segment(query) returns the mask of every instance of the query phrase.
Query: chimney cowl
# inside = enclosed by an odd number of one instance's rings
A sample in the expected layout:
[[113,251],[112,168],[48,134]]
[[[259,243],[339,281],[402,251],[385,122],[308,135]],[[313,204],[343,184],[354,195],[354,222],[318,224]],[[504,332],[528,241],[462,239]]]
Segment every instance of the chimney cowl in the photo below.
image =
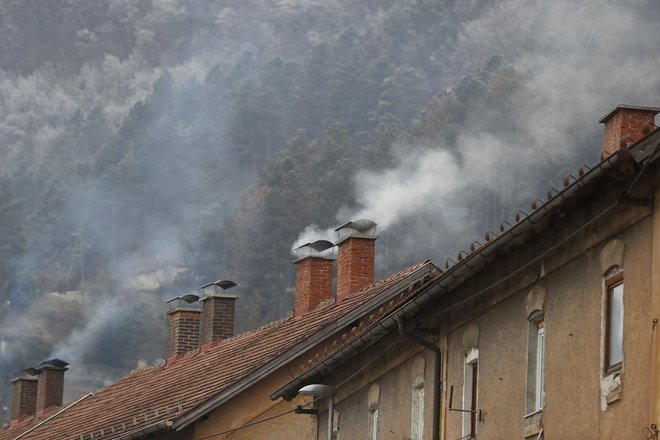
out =
[[295,249],[297,257],[293,262],[296,263],[307,258],[313,257],[326,259],[329,260],[334,260],[335,258],[331,251],[327,252],[335,247],[333,243],[327,240],[316,240],[316,241],[304,244]]
[[374,221],[367,219],[358,219],[360,220],[350,221],[336,228],[335,230],[338,234],[338,240],[334,245],[338,245],[350,237],[369,239],[375,240],[380,237],[376,234],[377,225]]
[[203,301],[207,298],[211,296],[217,296],[229,298],[237,298],[237,296],[235,295],[223,293],[227,290],[237,286],[236,282],[229,280],[218,280],[213,282],[207,283],[199,288],[206,294],[206,298],[202,298],[201,301]]
[[46,370],[56,370],[67,371],[69,363],[66,362],[59,359],[51,359],[42,362],[36,366],[30,367],[22,371],[24,371],[32,376],[38,375]]

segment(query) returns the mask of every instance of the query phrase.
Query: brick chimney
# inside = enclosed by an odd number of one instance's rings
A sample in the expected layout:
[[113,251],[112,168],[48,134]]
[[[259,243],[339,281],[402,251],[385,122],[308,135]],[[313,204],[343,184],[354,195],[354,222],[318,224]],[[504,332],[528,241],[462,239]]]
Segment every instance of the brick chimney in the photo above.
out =
[[295,294],[295,299],[294,316],[301,316],[316,308],[321,302],[332,298],[332,287],[333,265],[335,258],[331,256],[321,254],[335,246],[327,240],[319,240],[312,243],[308,243],[299,247],[296,251],[302,256],[293,262],[297,267]]
[[336,229],[339,235],[338,245],[337,288],[337,294],[336,301],[339,302],[352,293],[369,284],[374,283],[375,259],[375,242],[379,236],[375,235],[377,223],[366,219],[361,219],[344,224]]
[[206,293],[206,297],[202,299],[201,344],[206,344],[221,339],[231,338],[234,334],[235,306],[236,295],[226,293],[226,290],[236,286],[235,282],[227,280],[220,280],[200,287]]
[[38,412],[53,406],[60,406],[63,402],[64,378],[64,374],[67,370],[68,363],[58,359],[52,359],[43,362],[35,367],[31,367],[25,370],[29,375],[37,376],[36,411]]
[[605,124],[604,131],[602,159],[606,158],[620,149],[622,145],[626,146],[637,141],[653,130],[654,126],[655,115],[660,112],[660,107],[650,107],[623,105],[617,105],[606,114],[599,122]]
[[192,307],[177,307],[168,312],[168,346],[167,353],[169,357],[183,353],[198,347],[200,339],[201,317],[202,312],[201,309]]
[[11,420],[17,420],[36,413],[37,387],[37,378],[19,377],[12,380],[13,391],[12,398],[12,407]]

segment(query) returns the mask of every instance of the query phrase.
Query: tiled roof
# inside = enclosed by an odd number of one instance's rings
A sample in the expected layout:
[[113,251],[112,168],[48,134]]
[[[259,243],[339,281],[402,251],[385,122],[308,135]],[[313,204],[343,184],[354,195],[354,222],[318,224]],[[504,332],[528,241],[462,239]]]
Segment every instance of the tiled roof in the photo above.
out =
[[[286,352],[295,347],[302,352],[306,349],[305,340],[326,328],[330,329],[329,336],[341,330],[336,324],[341,318],[372,304],[369,309],[382,306],[380,299],[375,299],[378,295],[393,288],[431,263],[425,260],[362,289],[336,304],[327,302],[305,315],[294,317],[290,316],[228,339],[212,343],[173,358],[161,364],[134,371],[101,391],[64,411],[51,420],[35,428],[21,438],[26,440],[43,439],[111,439],[148,427],[162,421],[180,419],[229,388],[245,380],[257,371],[274,363]],[[45,417],[30,418],[0,432],[0,440],[12,440],[44,420]]]

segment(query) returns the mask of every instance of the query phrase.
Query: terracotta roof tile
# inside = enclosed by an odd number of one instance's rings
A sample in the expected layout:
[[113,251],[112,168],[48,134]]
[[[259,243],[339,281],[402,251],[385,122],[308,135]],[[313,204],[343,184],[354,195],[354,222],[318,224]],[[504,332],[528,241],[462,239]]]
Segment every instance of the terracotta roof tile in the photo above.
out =
[[[207,345],[170,359],[160,364],[133,371],[116,382],[25,435],[20,439],[74,439],[78,440],[114,438],[123,434],[152,425],[163,420],[175,420],[240,381],[320,330],[334,323],[343,316],[359,307],[420,269],[430,261],[426,260],[409,267],[385,279],[364,288],[337,304],[325,303],[305,315],[295,317],[290,316],[220,342]],[[11,440],[46,418],[30,418],[0,432],[0,440]]]

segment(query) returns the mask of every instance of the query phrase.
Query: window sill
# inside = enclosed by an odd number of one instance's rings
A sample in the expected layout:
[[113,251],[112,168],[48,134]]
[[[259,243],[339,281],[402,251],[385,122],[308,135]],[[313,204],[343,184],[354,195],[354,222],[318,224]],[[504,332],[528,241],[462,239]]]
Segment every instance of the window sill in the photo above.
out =
[[542,414],[543,412],[543,408],[536,410],[524,416],[524,419],[528,419],[533,417],[534,416],[538,414]]

